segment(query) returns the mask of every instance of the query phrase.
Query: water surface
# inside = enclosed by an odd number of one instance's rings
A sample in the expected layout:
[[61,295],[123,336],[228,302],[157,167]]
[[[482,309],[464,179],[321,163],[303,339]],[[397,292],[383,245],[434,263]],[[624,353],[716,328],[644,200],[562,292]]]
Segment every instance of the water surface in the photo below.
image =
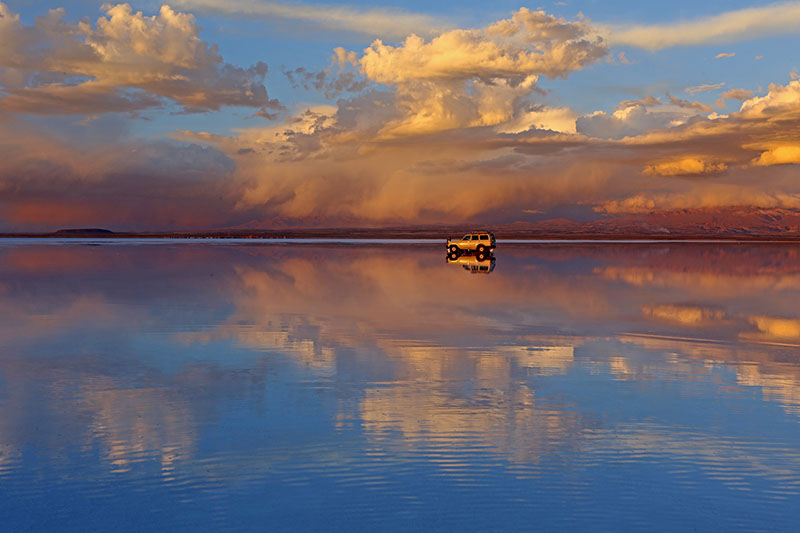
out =
[[798,530],[800,516],[800,247],[774,244],[501,244],[490,273],[471,268],[470,259],[448,264],[441,244],[295,244],[148,242],[45,242],[0,241],[0,519],[8,530],[385,529],[391,530],[630,529]]

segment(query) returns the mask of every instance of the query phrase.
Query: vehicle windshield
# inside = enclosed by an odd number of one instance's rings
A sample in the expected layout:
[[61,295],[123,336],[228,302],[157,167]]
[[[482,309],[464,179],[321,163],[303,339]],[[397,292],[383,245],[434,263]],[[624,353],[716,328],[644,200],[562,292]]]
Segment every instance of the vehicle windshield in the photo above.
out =
[[470,235],[466,235],[461,239],[464,240],[470,240]]

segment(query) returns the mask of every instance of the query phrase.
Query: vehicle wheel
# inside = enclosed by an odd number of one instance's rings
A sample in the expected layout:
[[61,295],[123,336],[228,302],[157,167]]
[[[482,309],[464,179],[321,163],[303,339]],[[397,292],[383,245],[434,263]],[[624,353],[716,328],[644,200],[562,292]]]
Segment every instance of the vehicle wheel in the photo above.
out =
[[455,252],[453,252],[449,254],[449,258],[452,260],[454,260],[458,259],[458,254]]
[[450,248],[449,247],[451,253],[454,254],[458,253],[459,248],[455,245],[451,245]]
[[484,254],[486,249],[484,245],[480,244],[477,248],[477,252],[480,254]]

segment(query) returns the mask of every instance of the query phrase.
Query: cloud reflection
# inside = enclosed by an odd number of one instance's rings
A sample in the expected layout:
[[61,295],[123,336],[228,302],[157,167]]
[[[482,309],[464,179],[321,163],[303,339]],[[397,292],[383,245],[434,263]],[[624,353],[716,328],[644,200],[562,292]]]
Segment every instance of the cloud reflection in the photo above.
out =
[[[0,407],[8,421],[17,413],[32,413],[42,400],[58,415],[46,422],[64,430],[57,417],[70,422],[67,439],[92,449],[110,472],[135,472],[142,462],[155,462],[168,480],[202,449],[202,428],[226,400],[250,394],[259,398],[282,380],[297,379],[336,396],[335,409],[322,402],[316,410],[328,413],[331,432],[359,426],[369,446],[423,455],[451,474],[459,470],[459,453],[486,449],[518,465],[529,465],[586,445],[594,431],[614,423],[578,392],[556,394],[550,388],[574,382],[596,386],[605,380],[621,383],[705,383],[708,394],[740,394],[753,387],[793,416],[800,410],[800,367],[786,355],[800,336],[793,294],[799,290],[800,266],[796,252],[784,246],[504,246],[492,276],[470,276],[442,261],[439,247],[409,253],[396,247],[243,245],[214,247],[186,244],[137,247],[24,246],[0,248],[2,279],[0,365],[9,393]],[[0,471],[12,470],[26,440],[16,424],[0,424]],[[45,393],[35,400],[24,389],[46,378]],[[429,455],[432,446],[450,447],[444,455]],[[323,401],[320,396],[303,397],[305,402]],[[720,367],[732,376],[719,381]]]

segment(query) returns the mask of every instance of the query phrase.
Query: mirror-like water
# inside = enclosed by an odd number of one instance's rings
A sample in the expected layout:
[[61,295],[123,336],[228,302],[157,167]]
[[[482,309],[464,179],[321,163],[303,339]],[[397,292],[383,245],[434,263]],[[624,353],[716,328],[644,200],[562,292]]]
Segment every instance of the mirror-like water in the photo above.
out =
[[494,260],[447,259],[442,245],[285,245],[172,243],[125,245],[51,244],[19,241],[0,243],[0,521],[10,530],[372,529],[432,530],[633,529],[798,530],[800,515],[800,248],[790,245],[637,244],[611,245],[500,245]]

